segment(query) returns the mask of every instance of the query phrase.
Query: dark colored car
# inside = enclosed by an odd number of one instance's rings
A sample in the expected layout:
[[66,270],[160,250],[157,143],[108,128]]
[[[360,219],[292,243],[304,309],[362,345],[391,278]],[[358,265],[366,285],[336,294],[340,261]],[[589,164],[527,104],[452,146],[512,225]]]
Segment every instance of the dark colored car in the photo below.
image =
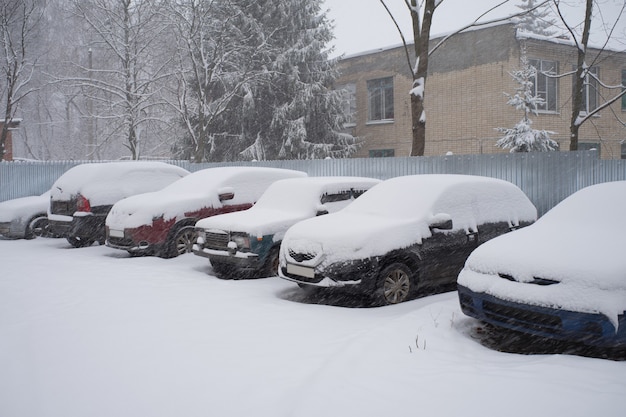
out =
[[516,228],[531,224],[536,218],[536,208],[518,187],[506,181],[485,177],[454,175],[416,175],[390,179],[375,186],[350,205],[337,213],[300,222],[289,229],[281,245],[279,276],[303,286],[313,286],[360,292],[373,297],[380,304],[399,303],[417,295],[420,290],[427,287],[442,287],[454,283],[467,257],[480,244]]
[[579,343],[589,346],[626,349],[626,256],[624,239],[626,235],[626,181],[599,184],[582,189],[561,202],[530,227],[500,237],[482,246],[472,253],[458,278],[458,290],[462,311],[467,315],[499,327],[546,338]]
[[198,220],[222,214],[249,209],[273,182],[287,178],[306,177],[306,172],[275,168],[255,167],[219,167],[197,171],[158,191],[137,195],[121,200],[113,206],[106,220],[107,246],[125,250],[132,254],[156,255],[168,258],[190,252],[196,237],[194,227]]
[[105,243],[105,219],[114,203],[122,199],[136,194],[159,190],[190,173],[185,169],[161,162],[128,161],[126,162],[116,162],[84,164],[72,168],[62,175],[52,186],[48,216],[51,232],[64,237],[75,247],[89,246],[95,242]]
[[208,257],[217,276],[231,278],[272,276],[277,274],[279,245],[289,227],[302,220],[324,214],[336,212],[349,204],[381,180],[358,177],[336,177],[313,177],[289,179],[278,181],[271,185],[261,197],[255,206],[246,211],[217,216],[199,221],[196,225],[198,236],[197,243],[194,247],[194,253],[199,256]]
[[46,237],[51,237],[55,236],[50,232],[47,216],[47,211],[51,194],[47,192],[39,196],[31,196],[0,202],[0,235],[8,238],[17,239],[31,239],[39,236]]

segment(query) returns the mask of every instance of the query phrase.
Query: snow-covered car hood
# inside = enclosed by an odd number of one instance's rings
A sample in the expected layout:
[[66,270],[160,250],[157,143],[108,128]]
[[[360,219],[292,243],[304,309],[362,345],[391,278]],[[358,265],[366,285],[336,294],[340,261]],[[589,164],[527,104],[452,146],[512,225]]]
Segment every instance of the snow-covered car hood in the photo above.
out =
[[[281,247],[281,251],[291,250],[297,253],[307,253],[315,256],[309,261],[301,264],[317,265],[321,260],[325,264],[372,257],[383,255],[393,249],[406,247],[432,235],[426,222],[398,217],[386,217],[373,214],[357,213],[344,210],[336,213],[310,219],[300,222],[289,229],[284,237]],[[324,259],[320,259],[322,252]]]
[[219,200],[216,192],[214,196],[209,197],[192,193],[181,193],[177,194],[158,192],[140,194],[123,199],[118,202],[113,206],[106,219],[106,225],[115,228],[132,228],[141,226],[151,224],[155,217],[162,217],[166,221],[173,218],[183,217],[185,213],[197,211],[206,207],[219,208],[223,206]]
[[10,222],[17,219],[30,217],[38,213],[46,213],[49,205],[50,197],[50,193],[49,191],[39,196],[32,196],[19,198],[0,202],[0,222]]
[[[626,237],[626,223],[622,220],[626,209],[626,181],[601,184],[583,189],[566,199],[531,226],[498,237],[483,244],[470,255],[458,279],[458,283],[477,292],[484,292],[507,300],[587,312],[601,312],[616,321],[616,316],[626,309],[626,257],[624,241]],[[533,285],[546,279],[557,283],[550,285]]]
[[206,218],[197,222],[195,226],[208,230],[212,229],[217,230],[248,233],[252,236],[262,237],[268,235],[274,235],[274,240],[281,240],[287,230],[296,223],[304,219],[310,218],[314,214],[300,211],[283,211],[275,209],[255,206],[244,211],[229,213],[218,216]]

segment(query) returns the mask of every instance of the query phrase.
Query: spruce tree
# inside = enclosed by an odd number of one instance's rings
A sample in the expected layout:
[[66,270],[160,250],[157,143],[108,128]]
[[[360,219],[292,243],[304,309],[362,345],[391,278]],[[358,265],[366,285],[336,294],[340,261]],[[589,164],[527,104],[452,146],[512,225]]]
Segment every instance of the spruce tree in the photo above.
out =
[[508,98],[507,104],[512,106],[524,113],[522,120],[517,123],[513,128],[496,128],[497,131],[503,133],[503,137],[497,141],[496,146],[507,149],[513,152],[549,151],[558,149],[558,143],[549,137],[555,132],[543,130],[537,130],[532,128],[532,121],[530,118],[530,113],[537,114],[537,106],[545,101],[540,97],[533,94],[533,83],[536,78],[536,68],[530,65],[527,58],[524,50],[522,50],[521,59],[521,69],[514,71],[510,74],[519,85],[514,95],[505,94]]
[[544,36],[554,36],[556,32],[554,30],[556,23],[554,19],[550,17],[551,13],[546,4],[537,8],[537,0],[521,0],[521,4],[516,6],[523,11],[527,11],[528,12],[520,17],[516,25],[517,28],[523,31]]
[[336,158],[349,156],[357,150],[358,144],[356,139],[350,135],[339,133],[346,116],[342,113],[341,92],[331,89],[337,74],[336,61],[329,59],[327,45],[332,38],[330,23],[322,12],[320,0],[259,0],[251,3],[246,0],[237,0],[249,19],[254,22],[257,34],[241,40],[260,52],[254,64],[256,73],[260,74],[244,86],[237,98],[216,125],[219,131],[226,134],[221,143],[213,143],[207,156],[209,160],[238,160],[306,159],[332,157]]

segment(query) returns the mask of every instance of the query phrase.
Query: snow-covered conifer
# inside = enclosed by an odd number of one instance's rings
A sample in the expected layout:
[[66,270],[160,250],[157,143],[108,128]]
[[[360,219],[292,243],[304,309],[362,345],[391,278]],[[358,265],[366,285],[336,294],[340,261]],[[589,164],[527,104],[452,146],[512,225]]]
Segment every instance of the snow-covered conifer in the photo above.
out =
[[522,120],[517,123],[513,128],[496,128],[497,131],[503,133],[503,137],[497,141],[496,146],[515,152],[546,151],[558,150],[558,143],[549,137],[555,133],[550,131],[533,129],[530,114],[537,114],[537,106],[545,102],[542,98],[534,94],[533,87],[533,83],[536,77],[536,68],[529,64],[525,51],[522,48],[521,61],[521,69],[514,71],[510,74],[519,85],[514,95],[505,94],[508,98],[507,104],[512,106],[524,113]]
[[334,80],[337,76],[336,61],[329,58],[328,44],[332,38],[331,26],[321,8],[322,0],[260,0],[253,2],[246,0],[231,0],[242,14],[241,19],[247,25],[246,36],[236,40],[243,50],[254,51],[254,62],[247,62],[246,81],[238,84],[241,90],[233,95],[224,111],[213,119],[210,126],[209,142],[205,148],[204,159],[209,161],[238,160],[305,159],[331,157],[336,158],[347,157],[358,149],[358,139],[340,132],[346,117],[343,113],[342,92],[333,89]]
[[521,0],[521,4],[517,5],[518,8],[527,12],[519,18],[516,25],[519,30],[545,36],[552,36],[556,33],[554,29],[556,22],[551,16],[551,10],[545,5],[537,7],[538,1],[536,0]]

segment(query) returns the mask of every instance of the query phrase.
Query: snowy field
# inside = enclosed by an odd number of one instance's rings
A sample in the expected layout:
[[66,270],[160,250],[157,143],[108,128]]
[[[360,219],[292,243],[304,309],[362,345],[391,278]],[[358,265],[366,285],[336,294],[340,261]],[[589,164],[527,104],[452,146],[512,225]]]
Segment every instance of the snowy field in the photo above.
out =
[[225,281],[213,277],[207,260],[190,254],[173,259],[131,258],[124,252],[99,245],[75,250],[64,239],[36,239],[32,241],[0,240],[0,417],[35,417],[270,416],[510,416],[624,416],[626,412],[626,362],[559,354],[524,355],[492,351],[477,340],[481,324],[462,315],[455,292],[426,297],[398,305],[376,308],[349,308],[332,303],[314,304],[294,284],[275,278],[246,281]]

